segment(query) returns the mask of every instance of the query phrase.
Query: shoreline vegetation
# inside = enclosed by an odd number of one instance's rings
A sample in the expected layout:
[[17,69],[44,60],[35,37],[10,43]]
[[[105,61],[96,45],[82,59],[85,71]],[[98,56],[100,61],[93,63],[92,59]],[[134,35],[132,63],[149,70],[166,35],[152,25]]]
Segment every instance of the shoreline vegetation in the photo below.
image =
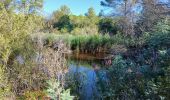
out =
[[122,36],[121,34],[117,34],[113,36],[111,36],[108,34],[103,35],[99,34],[93,35],[79,35],[65,34],[45,33],[40,33],[38,34],[44,36],[42,37],[45,45],[53,46],[56,42],[61,40],[62,41],[73,51],[83,53],[91,53],[93,54],[102,52],[105,53],[110,53],[111,50],[110,49],[114,48],[113,46],[122,48],[124,47],[125,49],[129,47],[135,47],[144,45],[145,40],[146,42],[147,36],[142,36],[138,38],[128,37]]

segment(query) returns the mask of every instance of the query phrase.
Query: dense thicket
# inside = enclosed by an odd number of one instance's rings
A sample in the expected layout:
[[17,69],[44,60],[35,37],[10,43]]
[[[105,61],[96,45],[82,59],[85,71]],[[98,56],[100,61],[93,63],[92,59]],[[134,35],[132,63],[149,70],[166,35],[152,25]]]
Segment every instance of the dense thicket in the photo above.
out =
[[[51,81],[57,75],[62,72],[63,73],[59,75],[64,75],[64,69],[66,69],[65,64],[65,60],[62,55],[62,51],[64,50],[65,46],[60,43],[62,45],[58,45],[58,50],[56,51],[50,48],[44,47],[42,39],[40,34],[35,38],[34,34],[38,32],[43,29],[44,25],[44,18],[39,13],[42,7],[43,2],[40,0],[32,1],[34,0],[5,0],[0,2],[0,40],[0,93],[0,97],[2,100],[29,99],[36,99],[46,97],[48,92],[50,97],[52,87],[48,86],[48,84],[59,84],[60,91],[56,95],[57,98],[63,98],[65,97],[64,90],[63,86],[64,82]],[[46,88],[50,88],[47,92],[43,92]],[[54,57],[50,56],[53,53]],[[64,97],[60,95],[63,93]],[[55,58],[56,55],[59,59]],[[61,79],[56,79],[59,81]],[[65,93],[69,92],[67,90]],[[70,96],[68,95],[66,94],[66,96]]]

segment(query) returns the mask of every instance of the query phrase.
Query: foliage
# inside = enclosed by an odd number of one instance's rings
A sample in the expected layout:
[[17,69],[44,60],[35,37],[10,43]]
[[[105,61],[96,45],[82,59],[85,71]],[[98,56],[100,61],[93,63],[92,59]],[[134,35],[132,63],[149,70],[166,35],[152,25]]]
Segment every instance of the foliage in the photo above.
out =
[[4,66],[0,65],[0,98],[4,98],[9,96],[12,95],[10,90],[11,88],[9,83],[8,85],[7,76],[5,72]]
[[[6,100],[21,97],[21,99],[31,99],[35,100],[47,95],[43,91],[47,86],[47,93],[52,99],[71,100],[75,98],[70,94],[77,89],[81,88],[81,84],[72,78],[71,82],[67,84],[65,78],[70,78],[69,76],[65,76],[68,70],[64,53],[69,52],[68,48],[74,51],[79,52],[97,54],[98,52],[114,54],[113,58],[112,65],[106,68],[109,81],[99,90],[102,99],[119,99],[121,100],[152,99],[156,100],[161,99],[170,100],[170,79],[169,75],[170,71],[170,30],[169,17],[167,16],[169,8],[165,8],[168,3],[164,2],[161,4],[157,4],[156,0],[143,0],[140,2],[136,2],[139,0],[104,0],[100,3],[106,7],[111,7],[116,14],[116,17],[105,16],[97,16],[93,8],[89,8],[85,15],[73,15],[67,6],[63,6],[58,10],[54,11],[51,17],[47,22],[45,27],[45,20],[43,16],[41,16],[41,11],[43,7],[43,0],[1,0],[0,3],[0,76],[0,98]],[[51,30],[49,29],[54,28],[53,32],[61,33],[63,34],[49,33],[38,33],[41,31]],[[143,7],[140,11],[136,11],[137,7]],[[73,84],[77,82],[78,86],[77,87]],[[139,18],[138,15],[142,15]],[[66,87],[72,89],[66,89]]]
[[28,91],[23,94],[25,95],[21,97],[18,99],[31,100],[29,99],[34,100],[41,99],[41,100],[45,98],[46,96],[45,92],[44,92],[40,90],[36,91]]
[[[108,70],[108,77],[110,80],[110,85],[104,87],[109,87],[109,89],[105,88],[105,92],[101,91],[102,97],[104,98],[125,99],[125,98],[129,100],[134,99],[144,99],[142,98],[149,99],[169,99],[169,75],[167,74],[169,70],[169,51],[168,53],[169,47],[169,33],[161,33],[157,32],[159,33],[154,33],[150,35],[142,37],[146,39],[144,39],[144,43],[141,44],[143,45],[136,45],[137,49],[136,47],[134,51],[134,48],[128,47],[129,51],[128,53],[129,55],[116,56],[113,61],[111,66]],[[132,52],[135,54],[130,54],[130,52]]]
[[62,7],[58,10],[54,12],[53,12],[52,16],[49,20],[49,23],[54,27],[52,28],[56,29],[60,31],[60,33],[64,33],[79,34],[96,34],[98,33],[98,29],[97,25],[99,20],[99,17],[96,16],[93,8],[89,8],[88,13],[84,15],[86,15],[87,16],[78,15],[80,16],[72,15],[70,12],[69,8],[66,6],[60,6]]
[[65,28],[68,29],[68,32],[71,31],[70,26],[71,25],[70,21],[70,17],[69,16],[71,12],[69,8],[65,5],[64,5],[62,6],[61,6],[59,10],[54,11],[52,15],[50,20],[50,24],[54,25],[53,26],[53,28],[59,28],[57,29],[61,30]]
[[26,14],[39,13],[40,9],[41,10],[43,6],[43,0],[34,0],[36,1],[30,0],[20,0],[16,1],[14,0],[14,2],[15,2],[17,6],[17,10],[18,10],[23,13]]
[[[31,89],[33,86],[32,82],[34,81],[32,74],[34,63],[31,59],[34,56],[35,52],[35,48],[33,42],[30,37],[30,34],[38,30],[38,31],[42,28],[43,24],[42,20],[43,18],[38,15],[34,14],[27,14],[19,12],[17,13],[13,12],[18,8],[9,9],[11,10],[7,9],[5,4],[1,2],[0,5],[1,8],[0,13],[1,17],[0,21],[2,22],[0,25],[0,39],[1,43],[0,48],[0,62],[1,76],[1,80],[3,80],[1,88],[1,98],[3,98],[10,99],[9,96],[10,95],[12,96],[21,95],[21,90],[23,93],[24,89]],[[13,4],[9,2],[9,7]],[[11,97],[11,99],[16,99],[15,98],[15,97]],[[17,7],[20,4],[16,4]],[[38,78],[37,81],[39,81]]]
[[150,38],[147,40],[148,44],[149,45],[153,47],[153,48],[160,49],[168,49],[169,48],[170,40],[169,42],[170,38],[170,34],[168,33],[153,33],[155,34],[151,34]]
[[134,28],[133,28],[135,21],[134,21],[136,17],[135,15],[138,15],[135,13],[137,13],[141,10],[133,10],[139,8],[140,8],[140,4],[138,4],[138,0],[120,0],[122,1],[118,0],[102,0],[101,3],[102,6],[107,7],[112,9],[112,11],[110,15],[116,17],[114,16],[119,16],[119,21],[117,25],[119,26],[124,35],[134,35]]
[[113,19],[109,18],[102,18],[99,22],[99,31],[102,33],[110,33],[112,35],[113,33],[113,35],[117,33],[118,29],[118,26],[116,26],[116,22],[113,22]]
[[91,8],[89,8],[87,13],[85,15],[89,17],[90,18],[97,16],[96,15],[94,10],[91,6]]
[[[49,40],[53,40],[49,43],[54,43],[54,41],[56,41],[60,39],[62,39],[72,50],[76,50],[84,52],[85,51],[89,51],[87,52],[94,51],[92,52],[99,51],[101,50],[97,50],[101,47],[101,48],[106,46],[106,48],[109,48],[111,45],[111,38],[110,36],[106,34],[107,35],[76,35],[76,36],[74,35],[64,34],[65,36],[64,38],[63,35],[51,35],[53,34],[50,35],[48,36],[53,38]],[[44,37],[45,41],[50,38],[45,38]]]
[[124,36],[120,33],[117,34],[113,36],[111,36],[108,34],[101,35],[103,34],[95,35],[73,35],[75,34],[71,35],[70,34],[58,35],[54,34],[50,33],[52,34],[46,34],[44,37],[44,41],[46,41],[46,45],[53,45],[54,43],[60,39],[62,39],[67,45],[68,46],[74,51],[75,50],[86,53],[103,52],[107,52],[111,50],[112,46],[117,45],[123,45],[125,47],[132,47],[143,46],[146,41],[148,37],[148,35],[147,33],[142,36],[138,38],[128,37]]
[[68,88],[67,90],[63,89],[59,82],[56,80],[50,80],[49,82],[48,80],[48,85],[47,92],[50,98],[54,100],[73,100],[74,96],[72,96],[70,95],[70,91]]
[[166,33],[170,32],[170,23],[169,25],[170,19],[169,18],[165,18],[165,19],[158,22],[157,23],[154,27],[154,32]]
[[59,30],[63,33],[61,30],[66,29],[66,32],[71,32],[73,27],[71,23],[70,19],[68,15],[63,15],[56,24],[55,22],[54,24],[54,28],[56,28],[57,26],[58,30]]

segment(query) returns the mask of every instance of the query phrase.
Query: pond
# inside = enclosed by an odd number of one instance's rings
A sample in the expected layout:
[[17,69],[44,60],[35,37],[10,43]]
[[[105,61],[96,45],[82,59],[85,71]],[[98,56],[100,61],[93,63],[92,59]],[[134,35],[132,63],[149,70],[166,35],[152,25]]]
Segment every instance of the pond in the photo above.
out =
[[93,56],[86,55],[84,54],[79,54],[81,55],[76,55],[76,57],[74,56],[69,56],[71,57],[67,59],[69,63],[69,71],[68,75],[69,79],[68,84],[73,85],[70,87],[73,87],[73,92],[77,93],[78,95],[80,100],[98,100],[102,98],[101,93],[103,90],[104,92],[105,84],[109,83],[108,82],[107,77],[107,72],[105,67],[104,66],[104,60],[102,59],[94,59],[97,57]]

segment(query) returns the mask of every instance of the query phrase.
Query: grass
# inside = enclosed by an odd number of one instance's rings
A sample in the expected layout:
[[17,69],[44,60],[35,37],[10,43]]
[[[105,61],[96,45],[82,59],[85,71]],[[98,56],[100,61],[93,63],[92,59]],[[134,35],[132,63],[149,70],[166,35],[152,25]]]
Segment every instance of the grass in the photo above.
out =
[[113,36],[112,37],[107,34],[105,35],[97,34],[99,35],[78,35],[64,34],[60,34],[48,33],[43,35],[43,39],[48,42],[48,45],[50,45],[54,43],[55,41],[62,40],[71,48],[71,50],[79,52],[90,53],[100,52],[112,48],[112,46],[117,45],[123,45],[127,47],[139,45],[141,45],[144,43],[140,41],[144,38],[140,38],[126,37],[120,34],[117,34]]

